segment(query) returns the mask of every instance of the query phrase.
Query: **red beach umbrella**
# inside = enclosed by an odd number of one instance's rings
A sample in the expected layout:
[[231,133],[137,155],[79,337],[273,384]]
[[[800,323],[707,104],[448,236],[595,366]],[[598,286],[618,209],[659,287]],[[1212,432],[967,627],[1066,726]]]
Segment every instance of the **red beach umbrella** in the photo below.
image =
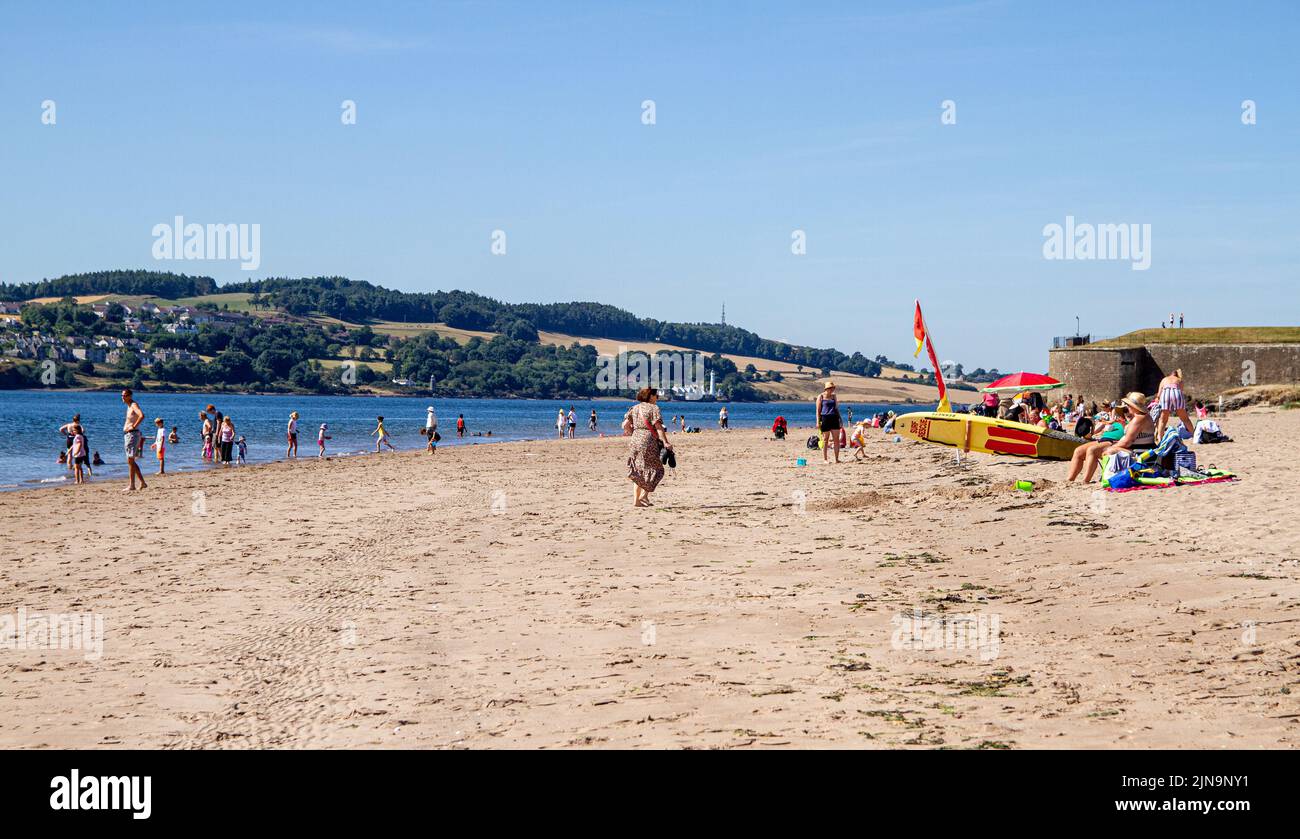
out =
[[1047,375],[1025,372],[1017,372],[1000,378],[982,388],[982,392],[1009,393],[1024,391],[1045,391],[1061,387],[1065,384]]

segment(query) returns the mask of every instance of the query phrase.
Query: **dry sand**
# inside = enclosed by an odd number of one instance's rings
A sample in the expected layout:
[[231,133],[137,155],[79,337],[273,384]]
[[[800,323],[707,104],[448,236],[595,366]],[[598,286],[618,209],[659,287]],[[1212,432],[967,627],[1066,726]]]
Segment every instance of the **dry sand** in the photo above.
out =
[[[1240,483],[1121,494],[1062,484],[1065,464],[974,456],[958,467],[950,450],[871,435],[866,461],[824,466],[802,439],[775,442],[754,431],[677,435],[681,467],[663,482],[654,509],[632,509],[623,439],[515,443],[283,464],[154,478],[148,491],[126,497],[120,483],[0,494],[0,523],[8,540],[0,587],[0,612],[95,612],[106,622],[103,657],[89,662],[80,650],[0,650],[0,747],[717,747],[1020,748],[1291,747],[1300,733],[1300,591],[1292,468],[1300,438],[1300,412],[1252,411],[1224,422],[1237,443],[1201,448],[1201,458],[1244,475]],[[1000,620],[998,644],[982,649],[898,649],[897,615],[930,621]],[[1010,488],[1017,477],[1042,486],[1029,497]]]

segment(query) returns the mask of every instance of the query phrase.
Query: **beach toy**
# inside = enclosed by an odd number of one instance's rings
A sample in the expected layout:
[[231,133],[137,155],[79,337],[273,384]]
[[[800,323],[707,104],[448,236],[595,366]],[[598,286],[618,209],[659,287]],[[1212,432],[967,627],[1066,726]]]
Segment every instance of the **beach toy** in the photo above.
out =
[[1034,489],[1034,484],[1032,481],[1024,480],[1016,480],[1015,489],[1028,493]]
[[799,458],[795,461],[797,466],[806,466],[807,462],[805,458]]
[[897,435],[896,435],[892,438],[892,442],[897,443],[901,442],[901,436]]

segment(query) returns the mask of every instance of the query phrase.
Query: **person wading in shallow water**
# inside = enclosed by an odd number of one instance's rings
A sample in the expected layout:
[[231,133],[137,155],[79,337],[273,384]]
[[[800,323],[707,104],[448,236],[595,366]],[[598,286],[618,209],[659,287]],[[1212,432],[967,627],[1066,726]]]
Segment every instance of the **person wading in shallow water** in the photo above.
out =
[[139,489],[145,489],[147,485],[136,459],[142,455],[143,447],[143,433],[138,429],[144,418],[144,412],[138,403],[134,401],[132,390],[124,389],[121,395],[123,403],[127,406],[123,429],[124,449],[128,464],[130,485],[124,492],[136,491],[136,481],[139,480]]
[[672,452],[672,447],[662,421],[662,416],[657,404],[658,395],[654,389],[647,387],[637,392],[637,403],[626,413],[623,423],[623,431],[632,436],[630,455],[628,459],[629,478],[634,484],[634,506],[639,507],[653,506],[650,496],[664,476],[665,468],[660,455],[661,440],[665,451]]
[[287,426],[287,439],[286,458],[297,458],[298,440],[298,423],[300,416],[297,411],[292,411]]

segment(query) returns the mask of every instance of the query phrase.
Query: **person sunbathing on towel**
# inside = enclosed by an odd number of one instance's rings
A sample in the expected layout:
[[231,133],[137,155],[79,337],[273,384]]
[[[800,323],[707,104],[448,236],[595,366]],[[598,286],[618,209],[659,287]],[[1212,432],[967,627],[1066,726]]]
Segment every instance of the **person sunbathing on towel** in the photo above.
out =
[[1155,444],[1154,423],[1145,408],[1145,396],[1139,392],[1130,392],[1121,401],[1131,418],[1126,425],[1124,436],[1101,452],[1102,456],[1111,455],[1121,451],[1131,454],[1136,451],[1153,448]]
[[1073,452],[1067,480],[1073,482],[1083,471],[1085,484],[1092,481],[1103,452],[1113,444],[1121,440],[1124,434],[1127,417],[1127,409],[1121,405],[1112,410],[1110,421],[1100,423],[1094,433],[1090,435],[1091,441],[1078,446]]

